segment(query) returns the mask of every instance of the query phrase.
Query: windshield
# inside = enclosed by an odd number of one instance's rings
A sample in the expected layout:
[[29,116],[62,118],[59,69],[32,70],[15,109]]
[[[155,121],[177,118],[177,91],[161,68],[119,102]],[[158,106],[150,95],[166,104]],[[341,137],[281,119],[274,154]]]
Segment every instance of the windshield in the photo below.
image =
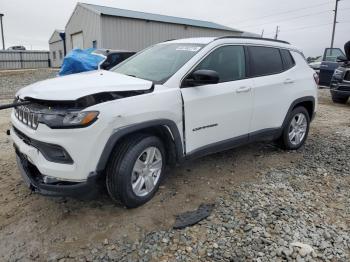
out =
[[112,69],[115,72],[135,77],[152,81],[156,83],[163,83],[175,73],[201,49],[204,45],[196,44],[188,44],[171,43],[167,44],[162,44],[153,46],[134,56],[125,62]]

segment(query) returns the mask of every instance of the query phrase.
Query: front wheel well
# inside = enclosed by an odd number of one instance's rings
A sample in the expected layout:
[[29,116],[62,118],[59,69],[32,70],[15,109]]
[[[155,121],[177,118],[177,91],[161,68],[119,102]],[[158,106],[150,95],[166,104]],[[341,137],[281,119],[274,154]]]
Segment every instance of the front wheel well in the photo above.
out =
[[140,134],[153,135],[161,139],[165,148],[166,154],[166,163],[169,165],[173,165],[177,163],[178,159],[177,150],[173,135],[171,131],[167,126],[160,125],[158,126],[154,126],[141,129],[128,133],[119,138],[116,142],[113,147],[114,148],[111,153],[109,157],[110,159],[112,156],[113,152],[118,149],[118,146],[123,143],[126,139],[137,134]]

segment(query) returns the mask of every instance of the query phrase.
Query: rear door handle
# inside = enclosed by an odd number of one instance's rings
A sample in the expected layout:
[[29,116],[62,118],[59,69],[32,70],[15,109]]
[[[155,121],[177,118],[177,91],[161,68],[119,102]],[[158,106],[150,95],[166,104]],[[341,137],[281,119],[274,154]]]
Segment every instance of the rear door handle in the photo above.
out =
[[251,87],[246,87],[245,86],[238,88],[239,89],[235,92],[238,93],[246,93],[251,91]]
[[289,78],[285,80],[284,83],[285,84],[293,84],[294,82],[294,80],[293,79],[289,79]]

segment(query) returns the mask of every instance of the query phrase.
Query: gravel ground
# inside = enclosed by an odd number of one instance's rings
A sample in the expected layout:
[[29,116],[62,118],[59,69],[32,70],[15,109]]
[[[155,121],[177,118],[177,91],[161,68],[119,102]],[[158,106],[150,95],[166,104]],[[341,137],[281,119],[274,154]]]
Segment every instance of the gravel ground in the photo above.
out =
[[16,91],[22,87],[38,81],[39,81],[57,76],[58,70],[52,69],[40,69],[38,70],[29,69],[25,70],[12,70],[0,71],[0,99],[12,99]]
[[[31,193],[25,188],[16,169],[11,141],[3,134],[8,127],[8,110],[0,112],[0,220],[0,261],[7,261],[190,261],[350,261],[350,105],[337,105],[332,103],[327,90],[319,90],[320,101],[317,116],[313,123],[306,145],[297,151],[285,152],[272,143],[261,143],[220,153],[187,163],[168,172],[168,176],[154,199],[142,207],[132,210],[126,210],[115,205],[105,196],[93,201],[80,201],[69,199],[51,199]],[[195,209],[202,203],[215,203],[215,209],[207,219],[194,226],[181,230],[173,230],[174,216],[179,213]],[[53,76],[51,72],[41,71],[0,78],[0,98],[10,98],[19,86],[44,78]]]

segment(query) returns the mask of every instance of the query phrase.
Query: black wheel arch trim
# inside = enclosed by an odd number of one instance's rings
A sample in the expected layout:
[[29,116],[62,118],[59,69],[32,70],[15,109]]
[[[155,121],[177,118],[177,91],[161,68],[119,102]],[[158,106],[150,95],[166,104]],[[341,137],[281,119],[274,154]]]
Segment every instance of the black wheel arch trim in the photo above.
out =
[[310,121],[313,120],[313,119],[315,115],[315,98],[312,96],[306,96],[297,99],[293,101],[288,110],[282,125],[282,129],[284,128],[287,123],[289,117],[292,111],[295,107],[297,105],[304,102],[312,102],[312,114],[310,117]]
[[114,130],[112,134],[106,143],[97,165],[96,172],[102,172],[106,167],[110,156],[117,142],[124,137],[129,134],[149,128],[160,127],[167,127],[170,132],[175,144],[176,154],[177,159],[179,162],[183,160],[184,156],[183,143],[177,126],[175,122],[171,120],[167,119],[157,119],[159,120],[154,120],[133,124],[132,125],[120,128]]

